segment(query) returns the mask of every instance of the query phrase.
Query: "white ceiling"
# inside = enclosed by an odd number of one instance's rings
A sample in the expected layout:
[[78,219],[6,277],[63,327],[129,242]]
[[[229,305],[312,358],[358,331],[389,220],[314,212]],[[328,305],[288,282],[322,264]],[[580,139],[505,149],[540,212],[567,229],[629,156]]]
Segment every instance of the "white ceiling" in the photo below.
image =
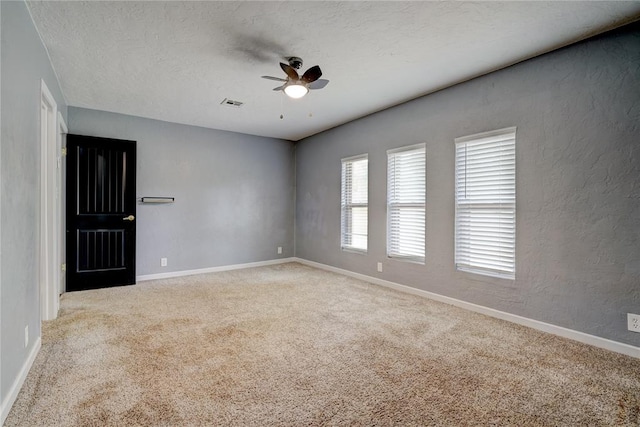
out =
[[[38,2],[28,1],[32,16],[47,48],[69,105],[237,132],[295,140],[520,61],[640,18],[640,2],[560,2],[296,2],[292,1],[264,2]],[[260,75],[285,76],[277,63],[292,55],[303,57],[302,71],[318,63],[330,85],[299,100],[288,99],[282,92],[271,91],[278,83],[262,79]],[[245,103],[240,109],[220,105],[225,97]]]

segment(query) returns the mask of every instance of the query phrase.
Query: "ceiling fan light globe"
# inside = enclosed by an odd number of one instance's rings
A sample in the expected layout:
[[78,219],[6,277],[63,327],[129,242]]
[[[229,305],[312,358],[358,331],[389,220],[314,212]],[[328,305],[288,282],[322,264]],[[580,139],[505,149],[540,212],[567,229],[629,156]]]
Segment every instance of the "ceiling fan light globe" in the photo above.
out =
[[302,84],[296,83],[297,84],[292,84],[287,86],[284,88],[284,92],[291,98],[296,99],[301,98],[306,95],[309,91],[309,90],[306,86]]

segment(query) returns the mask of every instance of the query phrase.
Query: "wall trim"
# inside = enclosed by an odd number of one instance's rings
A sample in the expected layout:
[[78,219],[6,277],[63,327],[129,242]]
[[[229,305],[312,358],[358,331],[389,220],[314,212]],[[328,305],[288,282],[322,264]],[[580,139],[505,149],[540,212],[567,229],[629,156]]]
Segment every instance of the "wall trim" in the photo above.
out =
[[19,373],[12,385],[7,395],[3,400],[0,409],[0,425],[3,425],[21,389],[41,347],[41,337],[38,337]]
[[583,343],[640,359],[640,348],[630,345],[592,335],[532,319],[464,301],[389,281],[316,262],[296,257],[293,261],[309,266],[345,275],[371,283],[415,295],[424,297],[499,319],[504,320],[544,332]]
[[57,167],[58,122],[58,109],[56,101],[44,80],[40,78],[39,118],[38,129],[40,133],[40,210],[40,216],[38,234],[38,245],[40,249],[39,272],[40,316],[41,320],[52,320],[56,318],[59,310],[59,299],[60,260],[59,246],[55,243],[59,238],[60,231],[57,227],[61,210],[57,209],[56,185],[58,181],[56,178],[60,171]]
[[285,258],[263,261],[240,264],[229,265],[213,267],[189,270],[185,270],[163,273],[136,276],[136,281],[139,282],[160,279],[179,277],[200,274],[226,271],[233,270],[266,266],[287,263],[294,262],[298,259],[291,257]]

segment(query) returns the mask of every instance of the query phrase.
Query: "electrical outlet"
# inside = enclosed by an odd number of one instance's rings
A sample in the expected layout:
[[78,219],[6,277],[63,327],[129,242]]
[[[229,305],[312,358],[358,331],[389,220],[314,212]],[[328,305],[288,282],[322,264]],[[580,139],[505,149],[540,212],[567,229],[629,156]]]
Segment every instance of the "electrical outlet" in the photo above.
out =
[[378,262],[377,265],[377,270],[378,272],[382,272],[383,271],[383,267],[382,262]]
[[162,267],[166,267],[167,265],[167,258],[161,258],[161,265]]
[[24,346],[26,349],[29,343],[29,329],[28,324],[26,327],[25,325],[24,336]]
[[640,315],[628,313],[627,315],[628,321],[628,330],[634,332],[636,332],[640,333]]
[[277,247],[277,252],[278,254],[282,254],[282,247]]

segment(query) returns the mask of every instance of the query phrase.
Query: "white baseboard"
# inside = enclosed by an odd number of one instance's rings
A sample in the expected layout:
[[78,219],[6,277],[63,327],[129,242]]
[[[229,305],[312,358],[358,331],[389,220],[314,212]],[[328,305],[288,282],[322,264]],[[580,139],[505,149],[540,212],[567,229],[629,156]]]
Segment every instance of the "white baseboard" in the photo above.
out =
[[263,261],[240,264],[229,265],[199,269],[176,271],[172,272],[142,275],[136,277],[136,282],[185,276],[208,273],[250,268],[293,262],[297,260],[292,257],[285,258]]
[[38,337],[33,347],[8,393],[3,400],[1,404],[0,421],[0,425],[3,425],[21,389],[32,366],[41,347],[41,338]]
[[371,283],[427,298],[500,319],[566,338],[640,359],[640,347],[633,346],[547,323],[505,312],[419,289],[339,268],[300,258],[294,258],[293,260],[302,264],[345,275]]

